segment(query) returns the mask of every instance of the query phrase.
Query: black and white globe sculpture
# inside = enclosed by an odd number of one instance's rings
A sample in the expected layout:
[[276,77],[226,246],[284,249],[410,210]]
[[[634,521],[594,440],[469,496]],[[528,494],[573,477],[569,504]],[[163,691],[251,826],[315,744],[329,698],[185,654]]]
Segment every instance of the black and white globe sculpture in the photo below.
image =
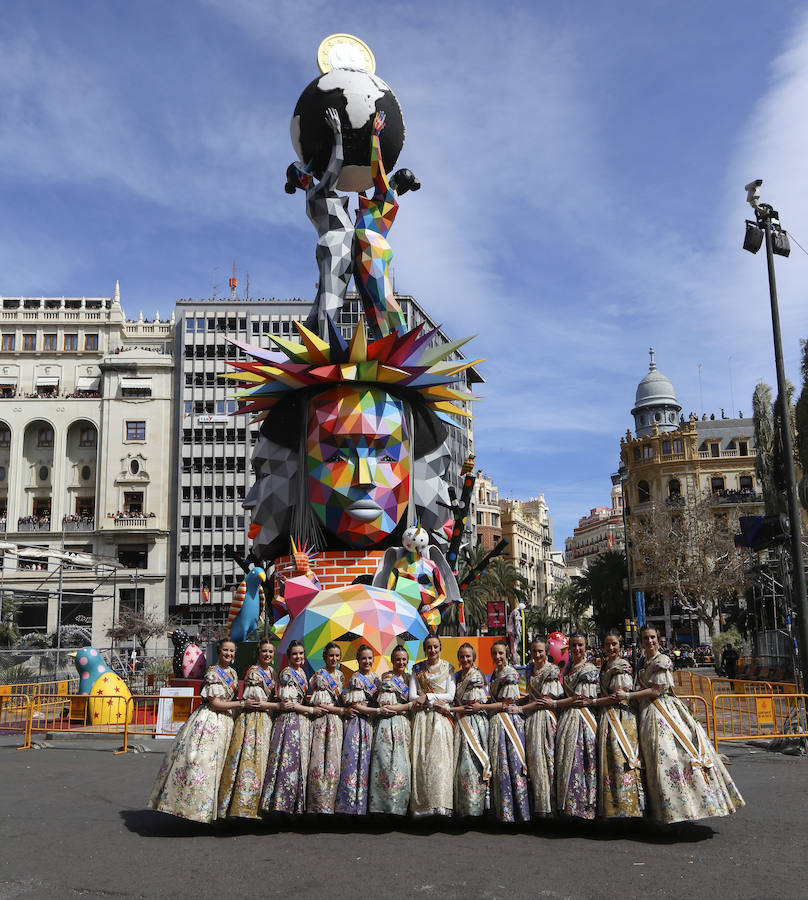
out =
[[343,132],[344,164],[337,184],[338,190],[362,192],[372,186],[370,170],[370,149],[373,120],[377,111],[384,110],[387,122],[380,136],[382,158],[386,172],[392,172],[404,143],[405,127],[399,102],[389,86],[375,74],[360,69],[334,68],[311,82],[302,93],[296,105],[290,127],[292,143],[300,161],[305,164],[312,163],[312,172],[319,180],[328,164],[333,146],[333,133],[325,121],[325,112],[331,106],[339,112]]

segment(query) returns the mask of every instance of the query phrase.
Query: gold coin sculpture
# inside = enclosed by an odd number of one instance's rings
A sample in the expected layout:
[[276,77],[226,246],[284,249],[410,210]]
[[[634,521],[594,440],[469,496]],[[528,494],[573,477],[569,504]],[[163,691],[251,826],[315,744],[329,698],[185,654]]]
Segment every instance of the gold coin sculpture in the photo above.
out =
[[320,43],[317,53],[317,60],[320,71],[324,74],[333,69],[358,69],[365,70],[371,73],[375,73],[375,58],[369,46],[362,40],[352,35],[339,33],[328,36]]

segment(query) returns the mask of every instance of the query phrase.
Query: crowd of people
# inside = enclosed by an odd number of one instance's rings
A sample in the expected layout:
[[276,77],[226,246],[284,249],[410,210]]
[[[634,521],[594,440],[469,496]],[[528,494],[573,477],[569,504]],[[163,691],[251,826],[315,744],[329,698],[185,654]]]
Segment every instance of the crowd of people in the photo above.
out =
[[674,693],[671,658],[659,652],[657,630],[648,625],[641,631],[644,654],[635,680],[616,631],[605,635],[605,662],[600,670],[587,660],[585,635],[577,632],[570,637],[570,660],[563,672],[547,660],[547,643],[541,637],[532,641],[526,696],[521,697],[518,672],[508,663],[506,642],[497,640],[492,647],[493,672],[487,680],[469,643],[458,648],[458,671],[441,657],[441,639],[433,634],[424,641],[425,660],[411,667],[406,648],[398,645],[391,655],[392,670],[379,677],[374,671],[374,650],[363,644],[357,652],[358,671],[345,684],[339,647],[331,642],[323,652],[324,666],[307,679],[303,644],[293,640],[287,649],[288,664],[275,678],[273,643],[260,641],[255,664],[245,673],[242,697],[238,698],[238,676],[231,666],[237,649],[230,639],[218,642],[218,663],[205,673],[201,704],[182,727],[157,776],[149,806],[156,810],[206,823],[229,818],[254,818],[273,813],[493,816],[501,822],[514,823],[555,816],[587,820],[649,818],[662,824],[731,814],[744,802],[701,726]]
[[129,511],[120,512],[120,510],[113,513],[107,513],[107,518],[117,519],[137,519],[154,518],[156,514],[152,512],[148,513]]
[[18,517],[18,527],[23,526],[35,526],[40,529],[44,530],[48,530],[50,526],[50,517],[47,515],[30,515],[26,516]]

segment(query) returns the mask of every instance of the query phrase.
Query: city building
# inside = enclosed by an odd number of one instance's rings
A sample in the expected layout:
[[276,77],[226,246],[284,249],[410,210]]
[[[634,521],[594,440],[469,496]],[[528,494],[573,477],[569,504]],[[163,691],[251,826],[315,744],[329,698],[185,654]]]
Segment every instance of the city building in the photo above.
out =
[[574,528],[573,535],[565,539],[565,549],[566,559],[569,564],[584,568],[597,556],[607,551],[625,549],[625,541],[622,500],[622,486],[618,478],[611,488],[611,507],[598,506],[591,509],[588,515],[579,519],[578,525]]
[[474,491],[474,517],[476,524],[476,530],[477,544],[486,550],[492,550],[502,537],[502,531],[501,514],[498,496],[498,488],[488,476],[481,470],[477,470]]
[[168,550],[173,370],[171,322],[124,319],[117,283],[113,297],[81,298],[0,297],[0,527],[5,534],[2,557],[2,592],[10,592],[19,607],[17,621],[21,632],[55,632],[58,623],[85,627],[98,647],[110,643],[106,633],[123,604],[163,617],[167,607]]
[[529,585],[530,605],[545,606],[554,581],[554,573],[552,557],[552,524],[544,494],[526,501],[507,499],[500,501],[502,536],[510,543],[503,555],[515,564]]
[[[245,353],[228,342],[232,339],[269,348],[271,336],[297,340],[295,321],[305,321],[310,310],[310,301],[295,299],[240,300],[233,295],[225,299],[179,300],[176,305],[175,353],[177,358],[173,434],[176,461],[170,490],[174,499],[171,562],[172,612],[189,626],[223,622],[242,571],[225,550],[229,544],[242,556],[250,549],[247,534],[249,515],[241,506],[253,480],[250,459],[260,426],[250,424],[249,417],[234,416],[233,383],[217,377],[229,369],[224,361],[245,358]],[[449,478],[459,496],[462,483],[460,468],[473,449],[472,420],[454,416],[458,427],[447,429],[452,461]],[[431,345],[450,341],[413,297],[396,294],[410,328],[420,325],[435,330]],[[353,334],[362,310],[358,296],[351,293],[336,322],[345,337]],[[470,393],[473,384],[482,380],[473,368],[464,373],[460,387]],[[462,354],[454,350],[452,358],[463,359]],[[471,399],[464,405],[471,412]]]
[[[715,516],[764,514],[763,497],[755,473],[754,423],[751,418],[697,418],[692,412],[686,420],[679,415],[681,410],[672,383],[658,371],[652,350],[649,371],[638,385],[634,409],[635,437],[629,429],[620,443],[620,472],[617,478],[622,481],[627,526],[654,508],[668,510],[673,515],[688,508],[686,502],[709,498]],[[634,553],[629,549],[631,590],[644,592],[647,598],[647,619],[658,626],[669,640],[702,641],[710,638],[702,624],[698,634],[689,612],[680,609],[668,598],[656,595],[653,573],[642,572]]]

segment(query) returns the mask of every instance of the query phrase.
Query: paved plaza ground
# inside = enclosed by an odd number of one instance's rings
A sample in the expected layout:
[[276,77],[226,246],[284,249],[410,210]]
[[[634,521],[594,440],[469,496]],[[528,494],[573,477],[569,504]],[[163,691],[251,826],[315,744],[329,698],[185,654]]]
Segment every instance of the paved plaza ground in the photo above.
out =
[[143,809],[166,745],[159,741],[154,752],[114,756],[110,740],[56,740],[41,750],[17,751],[12,738],[0,738],[0,898],[145,897],[267,898],[274,897],[353,900],[357,898],[565,898],[666,896],[690,898],[794,898],[807,896],[806,788],[808,761],[739,745],[721,745],[748,806],[732,817],[660,830],[648,825],[579,827],[553,822],[518,829],[440,821],[389,824],[386,820],[271,822],[205,827]]

